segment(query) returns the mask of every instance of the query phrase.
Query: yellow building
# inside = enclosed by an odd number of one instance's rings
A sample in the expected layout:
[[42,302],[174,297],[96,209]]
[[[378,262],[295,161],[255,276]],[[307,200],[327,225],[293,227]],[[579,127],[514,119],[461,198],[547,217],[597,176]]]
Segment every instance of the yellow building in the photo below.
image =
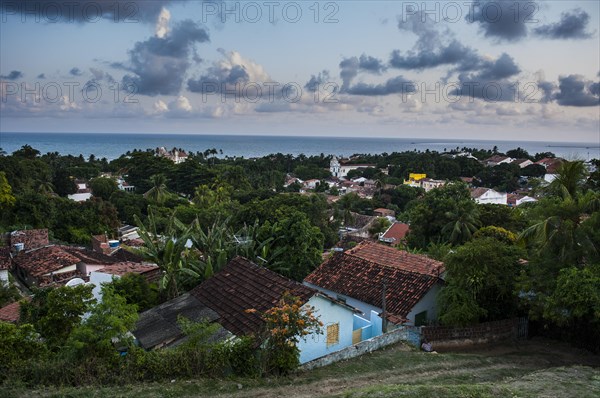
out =
[[426,174],[420,173],[411,173],[409,174],[409,178],[408,180],[404,180],[404,184],[408,185],[413,186],[419,187],[418,181],[419,181],[427,177]]

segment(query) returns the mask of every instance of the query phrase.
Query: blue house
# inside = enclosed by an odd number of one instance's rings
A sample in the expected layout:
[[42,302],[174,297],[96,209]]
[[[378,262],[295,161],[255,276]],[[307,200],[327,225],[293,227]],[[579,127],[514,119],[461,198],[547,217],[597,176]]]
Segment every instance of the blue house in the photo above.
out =
[[384,319],[390,324],[420,326],[435,320],[437,316],[436,296],[443,285],[443,278],[445,270],[443,263],[421,255],[412,254],[386,245],[366,241],[343,253],[336,253],[303,280],[305,285],[318,290],[324,294],[360,310],[362,319],[370,323],[371,327],[364,330],[363,340],[381,334],[381,325]]
[[305,337],[298,345],[300,352],[300,362],[304,363],[344,348],[361,340],[364,332],[364,336],[370,336],[372,327],[369,321],[356,315],[359,311],[345,303],[302,284],[284,277],[266,268],[253,263],[242,257],[236,257],[231,261],[218,273],[189,292],[190,299],[195,302],[195,306],[216,314],[211,321],[219,323],[227,331],[236,336],[251,335],[259,335],[264,332],[264,323],[262,316],[266,311],[278,305],[283,295],[288,293],[301,299],[304,305],[313,307],[316,315],[323,324],[322,333],[314,333]]

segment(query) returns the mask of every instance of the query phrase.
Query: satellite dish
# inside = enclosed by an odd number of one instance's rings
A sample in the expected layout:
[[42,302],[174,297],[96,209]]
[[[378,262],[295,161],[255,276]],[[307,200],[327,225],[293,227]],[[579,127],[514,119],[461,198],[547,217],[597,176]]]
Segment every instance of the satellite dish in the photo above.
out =
[[75,278],[73,279],[72,279],[68,282],[67,282],[65,286],[72,287],[83,284],[85,284],[85,282],[83,279],[79,278]]

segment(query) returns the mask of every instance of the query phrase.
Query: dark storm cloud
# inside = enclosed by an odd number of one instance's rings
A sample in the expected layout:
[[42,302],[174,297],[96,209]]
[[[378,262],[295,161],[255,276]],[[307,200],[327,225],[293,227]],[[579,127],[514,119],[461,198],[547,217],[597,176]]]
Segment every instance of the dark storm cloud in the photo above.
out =
[[407,94],[416,92],[416,88],[414,83],[406,79],[402,75],[388,80],[383,84],[372,84],[360,83],[348,88],[347,93],[352,95],[371,96],[384,96],[394,94],[400,94],[405,93]]
[[558,94],[557,92],[554,97],[559,105],[567,106],[582,107],[595,106],[600,105],[600,98],[598,94],[598,83],[586,82],[582,76],[576,75],[565,76],[559,78]]
[[384,62],[374,57],[363,54],[359,57],[344,58],[339,64],[340,70],[340,76],[343,82],[341,91],[343,91],[350,87],[352,80],[357,76],[359,72],[365,72],[379,75],[387,70],[387,67]]
[[187,85],[189,91],[197,93],[211,93],[220,92],[223,88],[232,87],[239,83],[240,84],[247,83],[249,80],[249,74],[243,66],[239,65],[236,65],[231,68],[221,68],[214,66],[209,68],[207,74],[203,75],[197,79],[189,79]]
[[481,63],[480,70],[477,75],[477,79],[482,80],[498,80],[508,78],[516,75],[521,72],[519,66],[515,63],[514,59],[504,52],[499,58],[494,61],[485,61]]
[[69,71],[69,73],[70,75],[75,76],[81,76],[83,74],[81,70],[79,68],[75,67]]
[[592,37],[592,33],[586,31],[590,18],[588,13],[580,9],[576,9],[561,14],[561,19],[559,22],[541,26],[533,30],[535,34],[541,37],[551,39],[584,39]]
[[436,67],[442,65],[453,65],[459,63],[464,59],[472,55],[474,51],[470,48],[466,47],[456,40],[453,40],[449,45],[434,49],[421,49],[410,51],[403,55],[400,50],[394,50],[391,55],[390,61],[390,65],[395,68],[402,69],[423,69]]
[[527,0],[486,0],[484,1],[471,3],[471,8],[465,19],[469,23],[476,23],[485,37],[491,38],[497,41],[518,41],[526,37],[528,32],[527,25],[534,21],[539,6],[535,1]]
[[351,82],[358,74],[359,62],[357,57],[347,58],[342,60],[339,65],[340,69],[340,76],[342,80],[342,84],[341,91],[344,91],[350,87]]
[[16,80],[24,77],[24,75],[21,71],[13,70],[7,75],[0,75],[1,80],[2,79],[9,80]]
[[113,63],[112,67],[120,67],[134,73],[136,75],[127,75],[122,79],[125,86],[135,86],[136,92],[143,95],[170,95],[177,94],[180,90],[187,71],[190,66],[190,57],[194,44],[209,41],[209,35],[205,29],[191,20],[186,20],[176,24],[173,28],[164,38],[152,37],[145,41],[136,43],[133,49],[129,51],[130,59],[128,63]]
[[316,75],[312,75],[310,80],[305,84],[304,88],[310,92],[314,92],[318,90],[319,86],[321,86],[326,83],[330,81],[330,76],[329,71],[325,70]]
[[382,61],[374,57],[362,54],[359,59],[359,70],[377,74],[380,74],[386,71],[387,68]]
[[521,71],[514,59],[504,52],[500,57],[493,61],[485,60],[481,59],[477,71],[470,73],[461,73],[458,77],[460,87],[452,92],[453,95],[477,98],[492,102],[497,102],[516,101],[519,97],[515,83],[508,80],[510,78],[519,74]]
[[96,22],[101,18],[118,22],[134,22],[138,21],[145,22],[155,22],[163,7],[187,1],[188,0],[140,0],[136,1],[128,0],[81,0],[70,2],[51,2],[44,0],[0,0],[0,6],[4,15],[11,15],[20,16],[21,20],[36,22],[42,21],[47,22]]

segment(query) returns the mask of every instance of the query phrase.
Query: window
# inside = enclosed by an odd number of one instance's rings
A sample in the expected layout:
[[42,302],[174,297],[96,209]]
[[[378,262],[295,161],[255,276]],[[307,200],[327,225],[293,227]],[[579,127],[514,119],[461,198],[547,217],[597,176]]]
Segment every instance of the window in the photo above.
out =
[[339,323],[334,323],[336,324],[331,324],[327,326],[327,339],[326,343],[328,347],[329,346],[334,345],[339,343]]
[[427,322],[427,311],[423,311],[415,315],[415,326],[421,326],[426,324]]

